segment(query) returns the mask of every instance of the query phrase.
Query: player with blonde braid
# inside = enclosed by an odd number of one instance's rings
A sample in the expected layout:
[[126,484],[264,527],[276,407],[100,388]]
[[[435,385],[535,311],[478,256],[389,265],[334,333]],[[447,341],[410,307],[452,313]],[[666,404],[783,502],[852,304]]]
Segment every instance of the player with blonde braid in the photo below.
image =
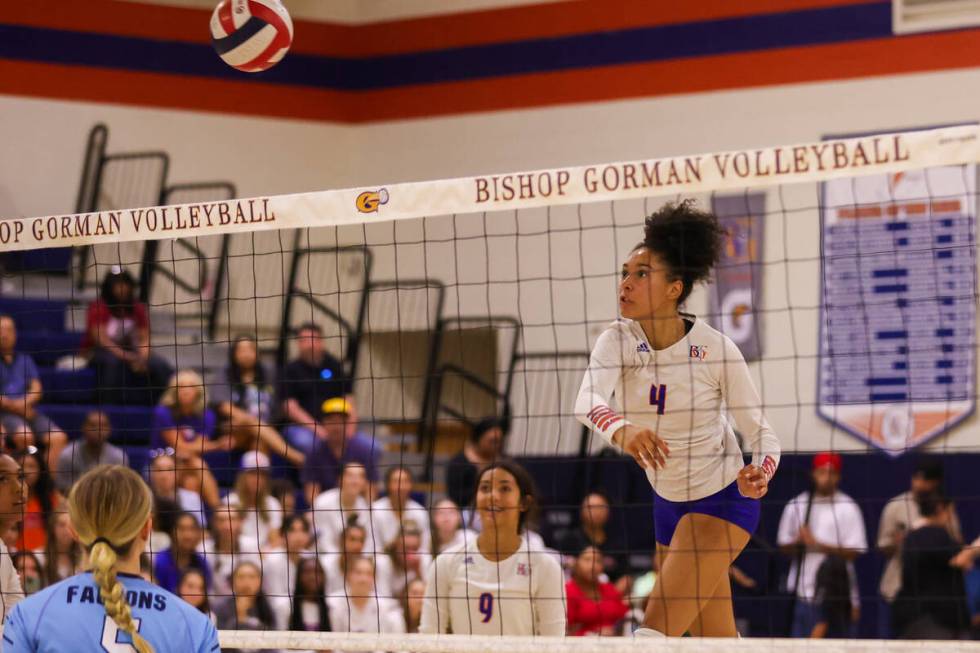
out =
[[102,475],[90,479],[89,483],[76,485],[70,493],[68,505],[71,522],[81,544],[88,550],[92,574],[99,587],[106,613],[121,630],[129,634],[138,653],[154,653],[153,647],[137,633],[130,607],[125,600],[123,584],[118,579],[115,567],[119,557],[116,552],[134,541],[152,509],[152,496],[148,487],[141,483],[139,490],[122,494],[113,491],[115,477],[133,472],[122,467],[115,469],[106,469]]
[[111,653],[168,653],[172,652],[213,653],[219,651],[217,632],[208,618],[173,594],[147,582],[139,576],[139,558],[152,532],[151,513],[153,501],[151,491],[136,473],[124,466],[100,466],[85,474],[73,487],[67,501],[73,534],[87,551],[91,570],[69,578],[24,600],[12,612],[3,632],[3,652],[8,653],[101,650]]

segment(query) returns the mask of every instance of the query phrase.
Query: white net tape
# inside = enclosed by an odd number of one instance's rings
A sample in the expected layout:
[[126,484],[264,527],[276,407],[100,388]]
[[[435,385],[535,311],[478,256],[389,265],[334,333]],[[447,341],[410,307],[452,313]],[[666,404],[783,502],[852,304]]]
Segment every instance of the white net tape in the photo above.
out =
[[771,187],[803,182],[808,183],[980,161],[980,129],[974,125],[709,154],[454,179],[396,184],[381,188],[346,189],[215,202],[188,203],[157,209],[137,208],[70,215],[0,220],[0,249],[7,251],[155,239],[184,238],[230,233],[246,233],[268,230],[363,224],[367,216],[389,221],[431,216],[513,210],[716,191]]
[[906,653],[932,651],[947,653],[980,652],[980,642],[947,641],[816,640],[770,639],[755,638],[731,639],[673,638],[662,640],[615,638],[492,637],[486,636],[442,635],[435,636],[417,635],[346,633],[222,631],[220,637],[222,647],[233,648],[351,651],[410,651],[414,653],[564,653],[655,652],[659,653],[723,651],[727,653],[740,651],[771,652],[811,651],[815,653],[860,653],[869,652]]

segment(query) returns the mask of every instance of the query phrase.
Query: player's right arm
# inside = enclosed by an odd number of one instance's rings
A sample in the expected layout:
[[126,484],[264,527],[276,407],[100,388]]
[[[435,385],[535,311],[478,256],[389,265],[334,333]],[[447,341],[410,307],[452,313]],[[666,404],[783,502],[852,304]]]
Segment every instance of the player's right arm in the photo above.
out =
[[3,626],[2,645],[0,649],[3,653],[33,653],[36,649],[35,643],[31,641],[23,609],[19,603],[9,615]]
[[452,572],[449,568],[450,557],[441,553],[432,563],[427,579],[419,628],[419,632],[423,634],[444,634],[448,632],[450,625],[450,589],[452,578]]
[[195,653],[220,653],[221,648],[219,642],[218,633],[216,627],[209,618],[205,617],[203,623],[202,633],[200,639],[200,644]]
[[622,370],[624,348],[629,346],[618,325],[607,329],[600,335],[591,354],[589,366],[583,379],[575,405],[575,415],[579,421],[600,435],[607,443],[633,457],[641,467],[663,468],[670,449],[652,430],[635,425],[610,407],[611,398]]

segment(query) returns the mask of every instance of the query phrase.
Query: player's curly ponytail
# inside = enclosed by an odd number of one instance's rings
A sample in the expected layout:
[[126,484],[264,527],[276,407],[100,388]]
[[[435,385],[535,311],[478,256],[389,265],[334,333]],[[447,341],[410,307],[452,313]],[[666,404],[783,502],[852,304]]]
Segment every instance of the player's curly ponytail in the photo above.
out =
[[707,281],[714,267],[720,259],[726,233],[714,214],[698,209],[692,198],[676,203],[667,203],[644,220],[644,239],[636,248],[644,247],[656,255],[669,269],[669,278],[682,280],[683,288],[677,303],[682,305],[698,282]]
[[118,627],[132,637],[134,647],[141,653],[155,653],[155,649],[137,633],[130,607],[126,600],[124,588],[117,578],[116,567],[119,556],[126,554],[149,517],[152,507],[152,495],[148,487],[135,472],[124,466],[112,465],[98,467],[83,475],[73,487],[68,497],[68,508],[72,523],[82,545],[88,550],[94,578],[99,587],[106,613]]

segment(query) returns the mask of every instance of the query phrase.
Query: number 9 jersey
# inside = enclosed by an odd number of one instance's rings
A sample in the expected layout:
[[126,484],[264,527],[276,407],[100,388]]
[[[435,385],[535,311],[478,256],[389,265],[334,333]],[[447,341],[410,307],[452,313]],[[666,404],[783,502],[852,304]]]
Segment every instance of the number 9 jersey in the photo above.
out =
[[528,547],[526,536],[519,549],[506,559],[498,562],[490,561],[479,552],[475,541],[469,541],[449,549],[439,555],[429,568],[419,632],[426,634],[451,633],[456,634],[510,636],[564,636],[566,627],[563,574],[555,553]]
[[[3,627],[2,653],[51,653],[67,651],[103,651],[109,653],[136,653],[128,634],[120,630],[112,619],[107,616],[101,601],[99,588],[89,571],[67,579],[37,593],[17,604]],[[216,629],[209,618],[173,594],[136,576],[118,573],[138,631],[154,648],[157,653],[218,653],[220,648]]]

